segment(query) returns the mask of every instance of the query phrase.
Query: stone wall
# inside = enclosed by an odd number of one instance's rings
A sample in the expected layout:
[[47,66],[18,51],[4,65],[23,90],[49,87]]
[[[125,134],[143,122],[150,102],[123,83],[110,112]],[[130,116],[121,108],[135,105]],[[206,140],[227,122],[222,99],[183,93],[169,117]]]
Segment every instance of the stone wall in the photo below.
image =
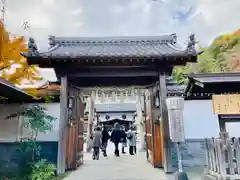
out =
[[[18,143],[14,143],[8,142],[10,143],[0,143],[0,155],[1,153],[0,160],[0,175],[3,171],[5,173],[10,172],[14,172],[18,171],[19,167],[21,167],[21,161],[22,163],[24,156],[23,158],[22,154],[20,150],[20,147]],[[40,146],[41,146],[40,159],[47,159],[48,161],[57,165],[57,158],[58,146],[58,142],[39,142]]]
[[[194,167],[200,167],[204,168],[204,167],[206,164],[205,150],[204,139],[187,139],[185,143],[183,143],[180,147],[182,156],[183,166],[186,169]],[[178,159],[177,155],[176,148],[175,144],[172,144],[172,165],[174,169],[177,169],[178,165]]]

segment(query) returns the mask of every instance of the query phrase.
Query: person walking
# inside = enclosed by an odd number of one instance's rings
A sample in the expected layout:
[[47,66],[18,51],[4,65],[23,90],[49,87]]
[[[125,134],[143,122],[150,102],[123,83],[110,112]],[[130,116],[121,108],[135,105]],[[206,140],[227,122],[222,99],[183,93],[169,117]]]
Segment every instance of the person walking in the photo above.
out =
[[107,149],[108,141],[110,138],[109,131],[108,133],[108,128],[105,126],[103,126],[102,137],[102,146],[103,156],[106,157],[107,155]]
[[92,142],[93,152],[93,160],[99,160],[99,157],[100,149],[102,145],[102,134],[101,129],[100,127],[96,127],[95,132],[94,130],[93,135],[92,139],[93,138]]
[[113,130],[111,134],[111,140],[114,144],[115,148],[114,152],[115,156],[119,157],[120,156],[119,153],[119,144],[121,141],[122,133],[121,131],[118,123],[115,123],[114,126]]
[[121,139],[122,145],[122,153],[125,154],[126,152],[125,151],[125,147],[127,147],[127,135],[125,131],[125,127],[123,127],[122,130],[122,135]]
[[129,154],[132,155],[136,154],[136,133],[134,132],[134,128],[132,125],[127,133],[127,136],[129,148]]

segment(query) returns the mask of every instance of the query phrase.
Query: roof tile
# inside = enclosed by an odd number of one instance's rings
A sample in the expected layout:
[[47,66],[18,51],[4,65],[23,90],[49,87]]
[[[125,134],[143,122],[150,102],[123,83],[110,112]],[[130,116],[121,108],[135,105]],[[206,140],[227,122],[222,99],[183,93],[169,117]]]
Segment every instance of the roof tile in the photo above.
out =
[[186,54],[184,49],[176,44],[176,33],[171,35],[155,36],[131,37],[109,37],[87,38],[69,38],[50,36],[49,43],[51,47],[48,52],[40,53],[41,56],[55,56],[86,57],[93,57],[97,56],[104,57],[154,57],[165,55],[171,55]]

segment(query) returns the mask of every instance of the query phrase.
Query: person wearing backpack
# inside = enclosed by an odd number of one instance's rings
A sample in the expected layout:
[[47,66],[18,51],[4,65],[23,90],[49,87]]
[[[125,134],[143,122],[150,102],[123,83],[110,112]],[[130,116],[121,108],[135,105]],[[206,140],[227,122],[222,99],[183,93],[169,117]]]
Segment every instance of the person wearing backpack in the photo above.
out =
[[115,148],[114,152],[115,156],[119,157],[120,156],[119,153],[119,144],[121,141],[122,136],[122,132],[118,123],[115,123],[114,126],[113,130],[111,134],[111,140],[114,144]]
[[127,147],[127,135],[125,129],[125,127],[122,127],[121,132],[122,130],[121,144],[122,142],[122,154],[123,154],[127,153],[125,151],[125,147]]
[[136,154],[136,133],[134,132],[134,128],[132,125],[127,133],[127,137],[129,148],[129,154],[132,155]]
[[110,138],[110,136],[108,130],[106,126],[103,126],[102,137],[102,146],[103,156],[106,157],[107,157],[107,149],[108,141]]

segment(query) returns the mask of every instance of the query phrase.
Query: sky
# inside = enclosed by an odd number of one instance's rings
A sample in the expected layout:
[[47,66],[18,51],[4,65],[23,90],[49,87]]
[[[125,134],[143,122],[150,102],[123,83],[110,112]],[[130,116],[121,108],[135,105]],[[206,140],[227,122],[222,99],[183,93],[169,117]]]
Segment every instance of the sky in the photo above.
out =
[[[176,33],[178,37],[178,41],[180,45],[186,45],[188,37],[190,33],[195,33],[202,46],[209,45],[213,38],[221,34],[231,32],[240,28],[240,0],[6,0],[5,24],[8,30],[17,35],[24,35],[27,37],[34,37],[40,51],[47,51],[48,45],[48,35],[63,36],[81,36],[85,37],[102,36],[139,36],[143,35],[146,36],[168,34]],[[25,31],[22,24],[27,21],[30,27]],[[49,72],[51,70],[44,70]]]

